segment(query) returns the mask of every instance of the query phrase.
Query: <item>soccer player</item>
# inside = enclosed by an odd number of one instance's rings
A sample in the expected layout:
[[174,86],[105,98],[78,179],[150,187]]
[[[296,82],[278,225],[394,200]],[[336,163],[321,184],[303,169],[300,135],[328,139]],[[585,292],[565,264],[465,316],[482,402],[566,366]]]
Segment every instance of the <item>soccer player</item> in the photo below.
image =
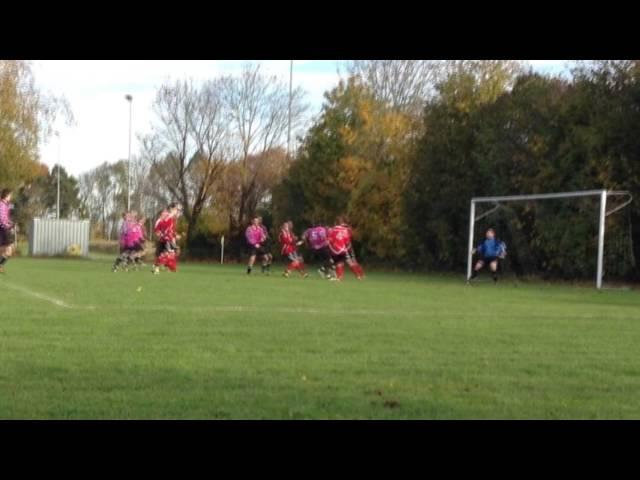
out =
[[262,264],[262,273],[270,274],[270,267],[272,263],[273,259],[272,250],[272,240],[266,227],[263,222],[263,217],[258,215],[259,224],[262,229],[264,233],[265,239],[262,244],[262,249],[264,252],[264,260]]
[[282,246],[281,251],[282,255],[290,262],[283,273],[284,277],[288,278],[291,270],[298,270],[303,278],[309,277],[305,271],[303,258],[297,251],[297,246],[302,245],[304,241],[299,241],[293,232],[293,224],[291,221],[287,221],[282,225],[279,236],[279,241]]
[[304,232],[303,237],[305,243],[315,257],[319,257],[322,261],[322,265],[318,271],[321,276],[330,279],[335,271],[328,243],[328,229],[325,227],[314,222],[313,226],[309,228]]
[[132,222],[131,231],[132,239],[131,237],[132,249],[131,257],[137,268],[143,265],[142,258],[144,256],[145,246],[145,240],[144,227],[146,219],[142,217],[138,219],[136,213],[134,213],[134,221]]
[[125,270],[131,261],[130,256],[131,243],[130,238],[131,234],[132,216],[131,212],[126,212],[122,214],[122,222],[120,230],[119,242],[120,250],[119,255],[116,259],[112,268],[112,272],[116,272],[119,270],[120,266],[124,264]]
[[152,272],[157,275],[160,271],[160,265],[164,266],[173,272],[177,272],[177,246],[176,242],[180,237],[176,232],[177,218],[179,214],[179,208],[176,203],[172,203],[163,211],[154,228],[154,232],[158,238],[158,243],[156,253],[157,257]]
[[351,242],[352,238],[352,230],[345,217],[341,216],[337,220],[337,225],[329,229],[328,242],[333,261],[336,266],[336,280],[341,281],[344,275],[344,263],[346,262],[358,280],[362,280],[364,276],[364,271],[352,254],[353,250]]
[[251,274],[253,266],[258,255],[262,256],[262,272],[268,271],[270,256],[265,246],[265,242],[267,241],[267,232],[263,225],[261,225],[261,217],[256,216],[252,219],[252,223],[247,228],[245,232],[245,238],[248,244],[250,257],[247,269],[247,274]]
[[506,256],[506,244],[496,238],[495,230],[493,228],[489,228],[486,233],[485,240],[476,248],[472,250],[472,254],[478,253],[482,257],[477,261],[472,274],[468,281],[475,279],[477,276],[479,271],[487,264],[489,265],[493,277],[494,283],[498,281],[498,276],[497,272],[499,259],[504,259]]
[[10,217],[11,203],[12,193],[10,189],[5,189],[0,192],[0,273],[4,273],[4,268],[9,259],[12,255],[13,251],[13,241],[12,237],[15,226]]

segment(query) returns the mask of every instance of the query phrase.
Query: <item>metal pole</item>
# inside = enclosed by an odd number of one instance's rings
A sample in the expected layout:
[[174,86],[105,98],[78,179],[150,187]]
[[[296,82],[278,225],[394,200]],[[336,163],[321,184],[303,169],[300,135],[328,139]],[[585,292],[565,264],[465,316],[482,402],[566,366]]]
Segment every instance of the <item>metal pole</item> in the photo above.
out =
[[131,152],[132,113],[132,95],[126,95],[125,97],[129,103],[130,107],[129,124],[129,142],[128,151],[127,174],[127,211],[130,211],[130,196],[131,198],[130,190],[131,184],[130,180]]
[[57,174],[57,191],[56,214],[56,219],[59,220],[60,218],[60,177],[61,147],[61,142],[59,132],[54,132],[58,139],[58,151]]
[[290,62],[290,80],[288,112],[288,125],[287,148],[287,156],[289,157],[291,153],[291,120],[292,98],[292,87],[293,65],[293,59]]
[[602,287],[603,268],[604,252],[605,223],[606,215],[606,211],[607,191],[603,190],[601,193],[599,225],[598,248],[598,255],[597,274],[596,283],[597,289],[601,289]]
[[224,252],[224,236],[222,236],[221,239],[221,264],[223,264]]
[[475,215],[475,202],[472,200],[470,203],[470,209],[469,232],[468,252],[467,265],[467,280],[471,279],[472,271],[472,254],[474,237]]

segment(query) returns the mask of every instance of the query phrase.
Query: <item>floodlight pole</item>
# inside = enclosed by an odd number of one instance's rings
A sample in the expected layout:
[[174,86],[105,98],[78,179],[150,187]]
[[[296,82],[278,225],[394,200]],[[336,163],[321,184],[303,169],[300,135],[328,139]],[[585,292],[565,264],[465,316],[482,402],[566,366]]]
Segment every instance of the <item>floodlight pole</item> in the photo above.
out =
[[598,256],[597,273],[596,284],[598,290],[602,288],[604,252],[605,223],[606,213],[607,191],[603,190],[601,193],[599,225],[598,246]]
[[131,186],[131,143],[132,121],[132,95],[128,94],[124,97],[129,103],[129,133],[128,150],[127,173],[127,211],[130,211],[130,206],[131,192],[130,194]]
[[288,114],[288,121],[287,144],[287,159],[291,154],[291,135],[292,103],[292,88],[293,66],[293,59],[290,62],[290,76],[289,91]]
[[61,146],[60,134],[56,130],[55,135],[58,141],[58,151],[57,174],[57,189],[56,212],[56,219],[59,220],[60,218],[60,169],[61,155],[60,153],[61,149],[60,144]]

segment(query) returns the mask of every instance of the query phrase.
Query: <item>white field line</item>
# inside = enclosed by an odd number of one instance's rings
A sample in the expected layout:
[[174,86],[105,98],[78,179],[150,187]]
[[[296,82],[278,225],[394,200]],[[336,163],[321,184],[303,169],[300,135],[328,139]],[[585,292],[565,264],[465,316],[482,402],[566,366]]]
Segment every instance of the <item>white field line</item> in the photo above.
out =
[[67,303],[57,298],[37,292],[22,286],[18,285],[14,283],[7,282],[3,282],[3,286],[12,290],[20,292],[24,294],[41,300],[46,301],[55,305],[62,308],[73,309],[93,309],[96,307],[90,306],[78,306]]
[[[438,317],[464,317],[465,313],[389,310],[344,309],[337,310],[297,307],[266,307],[234,305],[189,306],[183,305],[118,305],[111,304],[102,306],[99,308],[109,309],[113,308],[149,311],[173,311],[178,312],[182,311],[201,312],[243,312],[252,313],[269,312],[291,314],[332,315],[379,316],[415,316],[434,315]],[[92,305],[82,306],[67,303],[60,299],[34,291],[23,286],[8,282],[2,282],[3,286],[50,303],[62,308],[73,309],[96,309],[97,307]],[[540,318],[544,319],[557,318],[569,319],[575,317],[565,314],[528,314],[524,315],[515,315],[515,317],[526,319]],[[611,319],[627,319],[629,315],[608,315],[603,313],[588,316],[582,315],[574,318],[583,319],[600,319],[604,317]],[[484,314],[475,311],[473,318],[495,317],[494,313]]]
[[[318,315],[336,315],[341,316],[345,315],[360,316],[430,316],[438,318],[458,318],[463,319],[470,314],[466,312],[449,312],[441,311],[437,312],[392,310],[376,310],[352,309],[335,310],[299,307],[268,307],[229,305],[193,306],[181,305],[115,305],[111,304],[100,308],[109,309],[113,308],[143,311],[200,312],[213,312],[262,313],[266,312],[281,313],[292,313]],[[580,315],[574,316],[562,313],[556,314],[544,314],[523,313],[519,314],[511,314],[510,318],[520,320],[536,320],[565,319],[588,320],[596,319],[617,320],[625,320],[632,317],[628,315],[612,315],[605,313],[589,315]],[[471,317],[479,320],[496,317],[495,313],[472,312]]]
[[353,309],[333,310],[312,308],[296,307],[272,307],[268,306],[262,307],[257,306],[223,305],[200,306],[172,305],[109,305],[104,308],[110,308],[114,307],[119,308],[146,311],[166,311],[215,312],[262,313],[266,312],[321,315],[343,315],[378,316],[401,315],[405,316],[416,315],[425,315],[426,312],[415,311],[371,310]]

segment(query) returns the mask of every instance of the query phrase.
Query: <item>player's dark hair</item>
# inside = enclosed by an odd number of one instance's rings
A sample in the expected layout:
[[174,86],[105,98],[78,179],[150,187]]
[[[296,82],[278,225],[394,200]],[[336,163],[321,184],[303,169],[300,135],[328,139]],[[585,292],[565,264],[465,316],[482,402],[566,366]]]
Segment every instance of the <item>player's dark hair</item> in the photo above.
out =
[[347,220],[346,216],[342,215],[340,215],[336,218],[336,222],[338,225],[342,225],[342,224],[346,225],[348,220]]
[[0,199],[4,199],[3,200],[9,196],[12,192],[11,189],[7,188],[4,188],[0,193]]
[[172,210],[170,209],[178,208],[178,204],[175,202],[173,202],[168,205],[167,209]]

